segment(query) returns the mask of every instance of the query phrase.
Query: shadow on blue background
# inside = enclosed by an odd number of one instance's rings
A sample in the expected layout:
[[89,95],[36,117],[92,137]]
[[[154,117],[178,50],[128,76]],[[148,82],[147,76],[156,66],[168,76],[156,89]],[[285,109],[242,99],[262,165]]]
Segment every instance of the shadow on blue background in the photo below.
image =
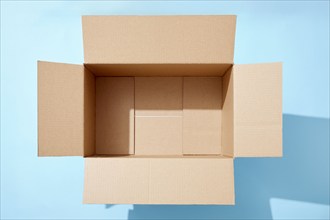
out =
[[[240,158],[235,160],[235,176],[236,206],[216,206],[214,205],[200,206],[152,205],[134,205],[128,214],[128,219],[151,219],[160,218],[164,219],[177,218],[195,219],[206,218],[237,218],[241,219],[254,218],[272,219],[270,203],[270,198],[278,198],[322,204],[329,204],[329,119],[306,117],[291,115],[283,115],[283,149],[284,154],[283,158]],[[111,205],[106,205],[105,208],[111,208]]]

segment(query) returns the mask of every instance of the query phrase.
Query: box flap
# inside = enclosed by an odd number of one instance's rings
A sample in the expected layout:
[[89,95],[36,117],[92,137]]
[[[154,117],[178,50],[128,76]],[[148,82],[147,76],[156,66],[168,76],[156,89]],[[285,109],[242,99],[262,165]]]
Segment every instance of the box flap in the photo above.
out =
[[282,156],[282,63],[268,63],[266,64],[256,64],[234,65],[233,69],[234,97],[234,114],[233,118],[234,128],[234,157],[273,157]]
[[83,33],[84,53],[85,64],[106,64],[110,63],[119,64],[132,63],[139,64],[143,63],[147,64],[176,63],[233,63],[236,20],[236,16],[232,15],[215,15],[210,16],[82,16]]
[[181,157],[173,158],[151,158],[143,157],[139,158],[129,157],[106,157],[104,158],[85,158],[85,165],[84,203],[111,204],[234,204],[234,188],[233,159],[220,157],[197,157],[185,158]]
[[39,61],[38,64],[38,156],[81,156],[93,154],[94,145],[94,117],[92,117],[95,113],[92,107],[94,102],[95,93],[94,80],[94,76],[81,65],[76,65],[59,63],[43,62]]

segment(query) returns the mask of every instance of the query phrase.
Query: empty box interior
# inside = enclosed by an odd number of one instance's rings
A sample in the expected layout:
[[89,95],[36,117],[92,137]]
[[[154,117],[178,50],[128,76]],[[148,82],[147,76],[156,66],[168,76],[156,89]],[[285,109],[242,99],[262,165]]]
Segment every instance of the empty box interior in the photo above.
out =
[[[222,124],[223,90],[227,88],[223,84],[223,76],[232,66],[217,65],[217,75],[214,71],[215,66],[204,66],[203,72],[196,71],[192,74],[188,73],[193,67],[188,65],[178,66],[155,65],[145,74],[135,74],[136,65],[124,67],[128,73],[119,70],[120,74],[116,74],[117,69],[113,69],[111,65],[104,66],[100,68],[96,65],[91,66],[85,65],[86,86],[94,89],[84,91],[90,100],[86,102],[90,105],[92,115],[89,119],[95,125],[85,130],[95,134],[94,141],[86,148],[93,148],[87,151],[93,153],[85,156],[128,155],[170,156],[183,155],[221,155]],[[167,71],[173,71],[167,76],[161,76]]]

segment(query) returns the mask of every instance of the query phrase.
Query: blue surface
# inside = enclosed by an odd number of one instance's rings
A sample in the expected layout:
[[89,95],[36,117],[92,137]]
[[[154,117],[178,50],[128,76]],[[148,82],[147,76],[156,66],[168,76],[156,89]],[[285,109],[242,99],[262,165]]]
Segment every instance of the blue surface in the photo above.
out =
[[[269,218],[329,219],[329,2],[302,2],[296,1],[282,2],[191,2],[86,2],[1,2],[1,219],[8,219],[151,219],[232,218]],[[235,160],[235,172],[236,206],[184,206],[128,205],[82,205],[83,175],[83,159],[78,157],[37,158],[37,89],[36,60],[45,60],[72,63],[83,63],[83,55],[81,21],[81,15],[113,15],[116,14],[152,15],[167,14],[238,14],[235,54],[235,63],[250,63],[284,61],[283,92],[284,158],[239,159]]]

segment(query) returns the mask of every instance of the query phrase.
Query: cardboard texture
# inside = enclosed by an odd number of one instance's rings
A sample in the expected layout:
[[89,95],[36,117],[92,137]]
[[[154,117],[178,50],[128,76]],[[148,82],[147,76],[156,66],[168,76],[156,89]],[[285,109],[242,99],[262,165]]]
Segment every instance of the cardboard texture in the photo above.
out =
[[135,107],[135,115],[140,117],[141,116],[182,116],[182,101],[183,77],[135,77],[135,98],[136,102]]
[[210,64],[217,63],[233,64],[235,32],[236,22],[236,16],[227,15],[225,16],[82,16],[84,52],[84,62],[88,64],[122,64],[126,63],[139,64],[162,64],[167,63],[171,64],[182,63],[206,63]]
[[135,143],[136,155],[175,155],[182,154],[182,84],[183,80],[182,77],[135,77],[135,98],[136,102],[135,109],[136,124],[135,131],[136,141]]
[[39,61],[38,64],[38,150],[38,156],[81,156],[93,154],[93,149],[91,145],[93,145],[94,137],[90,134],[94,133],[94,125],[93,110],[88,105],[84,108],[87,103],[93,103],[93,79],[91,79],[90,72],[81,65],[77,65],[57,63],[43,62]]
[[85,156],[84,203],[113,204],[235,204],[233,160],[237,157],[282,157],[282,63],[250,64],[238,65],[233,63],[236,16],[226,15],[222,16],[82,16],[85,64],[78,65],[44,62],[38,61],[38,156]]
[[201,63],[195,64],[191,63],[167,64],[138,64],[130,63],[128,64],[85,64],[85,68],[86,67],[93,72],[95,76],[143,76],[141,77],[150,76],[164,76],[168,77],[183,76],[205,76],[206,71],[208,73],[207,76],[223,76],[226,71],[233,65],[231,64],[205,64]]
[[233,67],[234,81],[234,157],[249,157],[282,156],[282,78],[281,74],[282,70],[282,63],[270,63],[268,64],[256,64],[236,65]]
[[97,77],[96,82],[96,154],[134,154],[134,77]]
[[118,158],[85,158],[85,167],[84,203],[97,203],[112,204],[116,203],[125,204],[195,204],[234,204],[234,189],[233,162],[233,158],[133,158]]
[[183,154],[221,154],[221,116],[222,94],[222,77],[184,77],[183,102]]
[[182,155],[182,116],[176,117],[177,116],[169,117],[166,116],[162,117],[136,117],[136,125],[135,134],[136,138],[135,147],[135,155]]
[[222,83],[222,90],[223,88],[222,95],[222,118],[221,149],[221,153],[224,155],[230,156],[234,156],[234,85],[233,72],[231,67],[226,73],[223,78]]
[[94,75],[88,69],[84,68],[84,156],[91,156],[95,154],[96,136],[96,107],[95,109],[96,103],[96,90],[95,85],[96,87],[95,79]]

